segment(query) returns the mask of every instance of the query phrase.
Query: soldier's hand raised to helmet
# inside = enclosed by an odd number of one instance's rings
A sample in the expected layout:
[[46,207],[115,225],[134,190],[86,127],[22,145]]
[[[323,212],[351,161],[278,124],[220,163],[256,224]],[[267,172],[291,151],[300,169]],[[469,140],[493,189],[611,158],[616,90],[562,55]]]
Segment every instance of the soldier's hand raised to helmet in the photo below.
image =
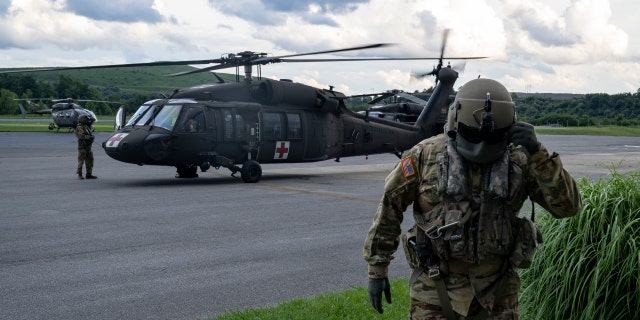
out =
[[520,145],[524,147],[531,156],[540,149],[540,144],[537,139],[533,125],[523,122],[516,122],[509,128],[509,137],[511,142],[516,145]]
[[382,293],[384,293],[387,303],[391,304],[391,297],[390,284],[388,278],[381,278],[377,279],[371,278],[370,277],[368,285],[368,292],[371,305],[381,314],[383,313],[382,302]]

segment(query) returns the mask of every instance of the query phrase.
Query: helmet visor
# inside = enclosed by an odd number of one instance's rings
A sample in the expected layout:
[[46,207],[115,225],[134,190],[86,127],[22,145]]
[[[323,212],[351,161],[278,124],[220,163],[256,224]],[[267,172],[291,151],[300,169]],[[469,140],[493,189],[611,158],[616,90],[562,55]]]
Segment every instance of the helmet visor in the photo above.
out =
[[455,141],[455,148],[462,157],[472,162],[483,164],[494,162],[502,157],[507,148],[507,140],[502,140],[497,143],[493,144],[483,141],[477,143],[473,143],[467,140],[464,137],[460,136]]
[[493,145],[507,140],[507,133],[509,128],[496,129],[489,131],[482,131],[477,128],[472,127],[468,126],[463,123],[458,123],[458,134],[471,143],[475,143],[486,142],[486,144]]

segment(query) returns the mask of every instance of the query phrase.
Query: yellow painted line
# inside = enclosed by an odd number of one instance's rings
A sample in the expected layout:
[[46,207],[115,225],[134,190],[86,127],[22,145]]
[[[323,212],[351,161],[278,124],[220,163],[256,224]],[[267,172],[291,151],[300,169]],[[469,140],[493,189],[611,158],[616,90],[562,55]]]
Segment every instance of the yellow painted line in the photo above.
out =
[[299,189],[287,187],[259,182],[257,186],[265,187],[267,188],[286,191],[297,192],[307,194],[320,196],[324,197],[355,201],[370,203],[378,203],[380,200],[373,200],[360,198],[341,195],[323,192],[318,192]]

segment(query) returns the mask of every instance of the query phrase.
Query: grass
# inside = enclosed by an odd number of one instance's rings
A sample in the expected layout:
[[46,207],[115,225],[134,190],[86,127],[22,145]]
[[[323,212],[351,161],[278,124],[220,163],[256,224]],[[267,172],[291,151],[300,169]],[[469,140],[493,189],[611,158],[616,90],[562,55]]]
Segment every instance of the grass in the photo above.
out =
[[[52,119],[43,118],[42,121],[0,121],[0,132],[56,132],[56,129],[50,130],[48,128],[49,124],[52,123]],[[93,127],[95,132],[113,132],[113,122],[100,122],[94,123]],[[58,132],[68,132],[70,128],[61,128]]]
[[613,167],[611,177],[591,182],[584,179],[579,182],[583,200],[583,211],[575,218],[557,220],[543,214],[538,224],[546,239],[536,254],[534,263],[531,268],[522,271],[523,292],[520,300],[522,312],[526,319],[604,319],[611,320],[636,319],[640,304],[640,289],[638,285],[640,281],[640,172],[635,172],[628,175],[620,175]]
[[[565,319],[570,320],[587,319],[620,320],[637,318],[637,312],[640,308],[640,201],[640,172],[621,175],[613,168],[610,178],[589,181],[585,178],[579,181],[583,202],[583,211],[576,217],[558,220],[547,214],[538,214],[538,225],[546,238],[537,253],[532,267],[521,271],[522,283],[520,299],[521,319]],[[409,303],[408,279],[402,278],[391,281],[393,304],[383,304],[385,312],[380,316],[369,304],[366,288],[360,286],[337,292],[284,302],[272,307],[230,311],[209,320],[287,319],[407,319]]]
[[342,291],[320,295],[307,299],[297,299],[281,303],[276,306],[238,311],[231,311],[217,317],[208,319],[223,320],[257,319],[264,320],[278,320],[282,319],[297,320],[358,319],[404,319],[408,318],[409,308],[408,279],[397,279],[391,282],[392,304],[383,303],[384,314],[379,314],[370,305],[367,290],[363,287],[355,287]]
[[536,131],[538,134],[561,135],[588,135],[611,136],[640,136],[640,127],[607,126],[597,127],[591,127],[536,127]]

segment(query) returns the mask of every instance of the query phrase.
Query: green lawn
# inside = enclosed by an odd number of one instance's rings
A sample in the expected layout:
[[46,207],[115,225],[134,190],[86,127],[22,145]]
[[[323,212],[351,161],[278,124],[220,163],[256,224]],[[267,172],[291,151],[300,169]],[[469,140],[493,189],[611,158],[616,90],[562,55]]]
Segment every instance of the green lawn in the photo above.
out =
[[[605,127],[566,127],[562,128],[550,127],[535,127],[538,134],[563,135],[589,135],[612,136],[636,136],[640,137],[640,127],[603,126]],[[29,116],[29,118],[40,120],[36,122],[30,121],[14,121],[0,120],[0,132],[49,132],[48,125],[53,121],[48,118],[40,116]],[[102,121],[95,123],[94,126],[96,132],[113,132],[113,121],[107,116],[101,116]],[[0,116],[4,118],[18,118],[14,116]],[[60,131],[67,131],[67,129],[61,129]]]

